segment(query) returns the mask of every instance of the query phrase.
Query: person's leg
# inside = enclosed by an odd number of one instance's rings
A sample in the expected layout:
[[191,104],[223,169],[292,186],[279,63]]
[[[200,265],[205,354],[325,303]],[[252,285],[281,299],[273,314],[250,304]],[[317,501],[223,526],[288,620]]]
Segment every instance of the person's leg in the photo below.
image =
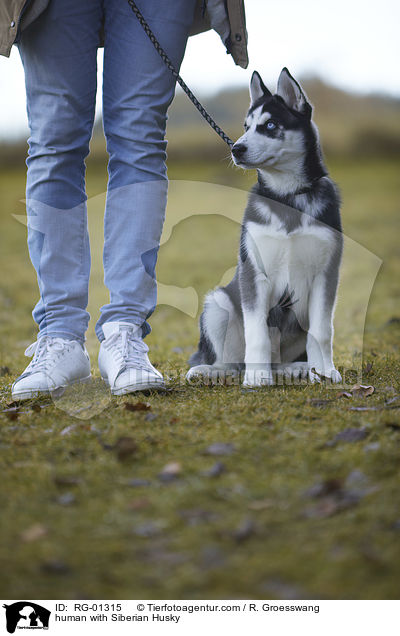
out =
[[[104,0],[105,20],[105,36],[103,94],[103,119],[109,157],[109,179],[105,221],[104,267],[106,284],[110,292],[110,303],[101,308],[101,316],[96,326],[96,332],[100,340],[104,340],[103,323],[118,321],[142,326],[142,334],[146,335],[150,329],[146,321],[156,305],[156,284],[154,271],[164,218],[167,192],[165,127],[168,107],[173,99],[175,80],[146,35],[127,3],[119,0]],[[137,4],[166,52],[178,69],[182,60],[193,16],[195,0],[138,0]]]
[[90,315],[86,312],[90,263],[90,254],[87,224],[84,159],[88,153],[93,124],[96,92],[97,54],[102,17],[102,0],[51,0],[47,9],[21,36],[19,47],[25,73],[28,117],[30,128],[27,180],[28,245],[31,259],[37,273],[40,292],[40,299],[32,314],[39,327],[39,336],[54,336],[83,341]]

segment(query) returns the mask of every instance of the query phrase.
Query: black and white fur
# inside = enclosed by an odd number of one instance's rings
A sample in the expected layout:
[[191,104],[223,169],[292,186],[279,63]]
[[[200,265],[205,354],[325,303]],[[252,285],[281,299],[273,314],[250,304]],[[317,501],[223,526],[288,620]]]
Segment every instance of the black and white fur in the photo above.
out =
[[275,371],[280,369],[292,375],[308,375],[312,382],[328,376],[333,382],[341,382],[341,376],[335,368],[332,357],[333,317],[343,244],[340,216],[340,201],[336,186],[328,176],[322,157],[316,125],[311,120],[312,108],[298,83],[285,67],[280,75],[275,96],[266,88],[257,72],[253,73],[250,85],[251,104],[245,120],[245,132],[232,147],[232,156],[236,165],[246,169],[257,169],[258,181],[251,191],[242,224],[238,265],[233,279],[227,286],[217,288],[207,295],[200,321],[200,338],[198,350],[189,361],[188,379],[198,376],[212,376],[214,372],[232,369],[244,370],[244,385],[255,386],[274,383]]

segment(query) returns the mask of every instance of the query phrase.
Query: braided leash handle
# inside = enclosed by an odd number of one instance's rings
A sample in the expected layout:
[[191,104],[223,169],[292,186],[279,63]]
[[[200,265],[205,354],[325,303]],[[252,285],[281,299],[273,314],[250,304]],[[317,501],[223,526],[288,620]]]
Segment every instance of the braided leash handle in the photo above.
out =
[[208,113],[186,84],[175,68],[173,64],[163,49],[138,8],[134,1],[135,0],[127,0],[131,8],[150,40],[168,68],[180,86],[201,114],[208,123],[230,148],[234,143],[229,137],[216,123]]

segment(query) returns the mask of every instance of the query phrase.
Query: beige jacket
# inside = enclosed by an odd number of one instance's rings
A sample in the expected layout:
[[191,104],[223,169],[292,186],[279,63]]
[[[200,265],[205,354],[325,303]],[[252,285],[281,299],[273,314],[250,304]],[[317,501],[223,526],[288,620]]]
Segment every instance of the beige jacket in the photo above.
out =
[[[244,68],[248,66],[247,41],[247,35],[245,21],[244,0],[197,0],[194,19],[190,34],[193,35],[214,28],[220,35],[228,51],[232,56],[236,64]],[[0,54],[9,57],[12,46],[16,38],[18,29],[22,30],[31,24],[47,6],[50,0],[31,0],[23,11],[26,0],[0,0]]]

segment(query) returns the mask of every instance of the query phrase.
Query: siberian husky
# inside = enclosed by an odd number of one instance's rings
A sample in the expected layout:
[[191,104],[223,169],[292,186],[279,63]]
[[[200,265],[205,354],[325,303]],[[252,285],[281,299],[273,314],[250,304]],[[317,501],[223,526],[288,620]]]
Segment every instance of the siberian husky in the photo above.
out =
[[313,383],[325,377],[336,383],[341,381],[340,373],[335,369],[332,356],[333,318],[343,243],[338,189],[328,176],[322,157],[317,129],[312,120],[312,106],[298,83],[284,67],[279,77],[276,95],[268,90],[257,72],[253,73],[250,85],[250,107],[245,120],[244,133],[232,147],[232,159],[240,168],[257,170],[258,181],[251,191],[242,224],[238,263],[234,277],[229,284],[211,291],[206,297],[200,321],[200,338],[198,350],[189,360],[190,369],[187,375],[189,380],[197,376],[210,377],[229,371],[244,372],[243,382],[245,386],[273,385],[279,372],[296,377],[308,377]]

